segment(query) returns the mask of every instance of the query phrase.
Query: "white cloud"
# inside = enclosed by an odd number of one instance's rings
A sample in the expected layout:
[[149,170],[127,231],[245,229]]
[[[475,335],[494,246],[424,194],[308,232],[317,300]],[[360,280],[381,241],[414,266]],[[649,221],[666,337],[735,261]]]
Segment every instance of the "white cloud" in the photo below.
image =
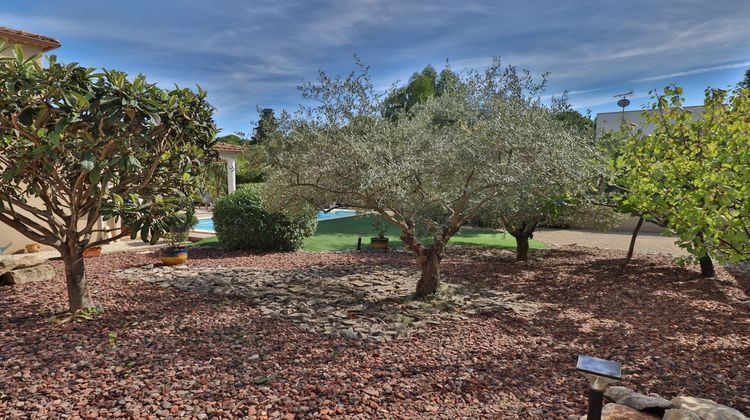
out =
[[84,54],[82,61],[116,68],[137,69],[163,81],[177,80],[188,85],[198,82],[204,87],[224,118],[245,119],[244,115],[254,116],[256,104],[272,104],[294,108],[299,99],[294,85],[315,78],[319,67],[331,73],[347,73],[352,67],[352,54],[356,52],[371,66],[378,86],[388,87],[395,79],[404,80],[428,63],[440,67],[447,57],[455,70],[486,67],[497,54],[506,63],[529,69],[536,74],[550,70],[550,92],[568,91],[574,105],[585,107],[611,103],[611,94],[632,88],[643,95],[649,82],[750,66],[750,27],[744,18],[750,14],[750,2],[739,0],[715,2],[677,0],[610,2],[590,0],[551,3],[539,0],[436,0],[425,2],[407,2],[399,0],[256,0],[252,2],[225,0],[182,0],[178,6],[164,0],[152,3],[147,14],[128,10],[139,10],[138,4],[96,3],[74,0],[61,4],[3,0],[19,7],[6,7],[0,13],[0,23],[61,38],[63,46],[76,45],[75,54]]
[[750,67],[750,61],[740,63],[728,64],[685,70],[667,74],[651,76],[630,80],[632,82],[640,82],[653,81],[674,78],[684,76],[704,73],[722,70]]

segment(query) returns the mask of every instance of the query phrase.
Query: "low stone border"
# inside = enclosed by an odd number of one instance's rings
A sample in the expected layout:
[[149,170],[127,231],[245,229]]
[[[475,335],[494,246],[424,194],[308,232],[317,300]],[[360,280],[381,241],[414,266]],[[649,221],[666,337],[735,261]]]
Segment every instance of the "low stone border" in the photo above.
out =
[[707,399],[687,396],[680,396],[667,400],[656,394],[648,395],[641,394],[623,386],[611,386],[605,391],[605,396],[613,402],[606,405],[602,412],[602,419],[622,419],[647,420],[651,419],[674,420],[696,420],[707,419],[740,420],[748,418],[737,410]]

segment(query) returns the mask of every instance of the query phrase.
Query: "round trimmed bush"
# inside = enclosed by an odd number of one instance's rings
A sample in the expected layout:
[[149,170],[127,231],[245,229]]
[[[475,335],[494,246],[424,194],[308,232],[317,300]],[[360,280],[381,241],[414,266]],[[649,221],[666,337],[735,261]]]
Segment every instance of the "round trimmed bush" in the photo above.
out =
[[222,245],[232,249],[244,249],[260,251],[293,251],[300,248],[304,239],[312,235],[315,231],[317,224],[316,218],[317,212],[310,206],[302,205],[294,209],[269,209],[264,204],[262,186],[245,186],[218,201],[215,207],[213,217],[215,230]]

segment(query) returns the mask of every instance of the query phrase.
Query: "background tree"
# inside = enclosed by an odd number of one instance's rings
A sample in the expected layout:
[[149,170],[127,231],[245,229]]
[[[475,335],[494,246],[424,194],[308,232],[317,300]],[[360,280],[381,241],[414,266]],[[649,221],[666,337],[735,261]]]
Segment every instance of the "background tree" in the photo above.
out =
[[750,69],[749,69],[744,72],[744,77],[739,83],[738,81],[737,87],[741,89],[750,89]]
[[592,133],[595,128],[595,122],[588,116],[582,114],[578,111],[572,109],[560,111],[555,113],[554,117],[558,120],[563,122],[584,132],[591,131]]
[[235,133],[222,136],[218,137],[216,142],[221,142],[231,144],[243,146],[248,144],[249,140],[246,138],[246,134],[242,132],[235,132]]
[[251,144],[262,144],[267,143],[278,135],[279,123],[274,113],[273,109],[269,108],[259,109],[259,119],[256,126],[253,131],[253,134],[251,138]]
[[519,73],[512,67],[504,67],[497,61],[484,72],[464,75],[456,86],[440,96],[432,96],[403,112],[400,118],[389,118],[387,98],[393,97],[395,90],[381,94],[374,91],[367,69],[361,65],[346,78],[332,78],[321,72],[320,83],[302,87],[303,97],[318,106],[306,107],[295,117],[284,122],[284,140],[269,148],[274,170],[271,179],[277,191],[303,198],[321,208],[334,202],[351,207],[372,210],[399,227],[405,248],[414,253],[422,271],[415,293],[415,297],[423,297],[436,292],[440,279],[440,263],[449,239],[490,201],[508,190],[519,186],[524,174],[539,170],[539,160],[553,148],[548,136],[528,135],[515,119],[530,111],[532,116],[545,80],[536,83],[527,72]]
[[421,72],[413,74],[405,86],[391,90],[384,102],[384,115],[388,118],[394,119],[402,113],[408,112],[414,105],[421,103],[432,97],[439,96],[446,92],[460,82],[458,75],[447,66],[438,74],[432,66],[428,65]]
[[750,150],[748,143],[750,128],[746,117],[750,114],[750,90],[738,89],[732,93],[719,89],[707,89],[704,103],[705,110],[699,119],[683,108],[682,89],[678,87],[666,87],[663,95],[654,94],[653,113],[647,114],[647,123],[653,125],[654,131],[646,136],[639,132],[627,139],[618,162],[624,174],[627,193],[622,202],[642,213],[665,222],[668,233],[679,235],[678,243],[701,261],[702,275],[713,275],[713,267],[709,255],[713,255],[721,260],[736,261],[750,258],[750,189]]
[[[227,166],[225,161],[217,160],[204,165],[203,169],[199,177],[200,188],[203,193],[209,193],[214,200],[219,198],[227,194]],[[236,165],[241,168],[243,167],[240,164]],[[240,169],[238,172],[237,177],[239,178]]]
[[573,108],[569,101],[568,91],[564,91],[561,96],[553,96],[551,100],[551,107],[555,119],[563,122],[569,126],[577,129],[589,136],[595,136],[595,123],[590,116],[590,110],[587,111],[587,115],[582,114]]
[[537,228],[542,224],[555,222],[565,215],[569,218],[577,217],[587,219],[591,209],[585,205],[587,196],[598,173],[596,166],[597,162],[590,138],[576,128],[559,121],[550,110],[540,106],[536,109],[529,109],[522,115],[515,116],[515,129],[519,130],[519,137],[528,136],[537,138],[539,142],[532,142],[533,146],[538,147],[538,155],[534,164],[535,171],[526,171],[521,174],[488,204],[487,209],[483,212],[483,217],[489,219],[489,225],[502,227],[516,239],[517,261],[528,261],[529,242]]
[[83,255],[84,244],[95,246],[123,237],[126,233],[116,230],[95,228],[101,218],[126,221],[135,236],[156,241],[195,193],[198,175],[204,162],[213,159],[212,147],[216,130],[212,117],[213,109],[206,101],[206,93],[199,88],[197,93],[187,89],[162,90],[140,75],[131,80],[122,72],[107,70],[100,72],[74,64],[62,65],[52,56],[44,69],[17,48],[14,57],[0,59],[0,176],[0,220],[36,242],[54,247],[60,252],[64,263],[69,302],[71,311],[94,306],[86,279]]

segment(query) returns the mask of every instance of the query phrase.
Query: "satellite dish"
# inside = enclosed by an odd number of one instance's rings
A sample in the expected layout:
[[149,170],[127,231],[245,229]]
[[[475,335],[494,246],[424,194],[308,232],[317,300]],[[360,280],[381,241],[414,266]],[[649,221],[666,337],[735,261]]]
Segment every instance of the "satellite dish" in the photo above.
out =
[[627,107],[630,103],[629,99],[623,98],[619,100],[618,99],[617,105],[623,108]]

